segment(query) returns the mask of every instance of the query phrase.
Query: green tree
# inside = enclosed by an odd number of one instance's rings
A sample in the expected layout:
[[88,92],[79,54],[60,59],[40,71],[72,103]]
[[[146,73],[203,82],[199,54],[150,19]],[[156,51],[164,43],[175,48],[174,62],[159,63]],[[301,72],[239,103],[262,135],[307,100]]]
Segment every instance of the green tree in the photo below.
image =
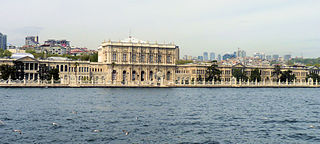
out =
[[308,74],[306,79],[310,79],[309,78],[313,79],[314,82],[318,81],[319,83],[320,81],[320,76],[318,74],[311,72],[313,73],[310,73]]
[[286,82],[288,79],[288,82],[293,82],[294,80],[295,78],[296,80],[295,74],[293,74],[291,70],[289,70],[282,72],[282,73],[280,77],[280,81],[282,82]]
[[256,79],[259,83],[261,80],[261,73],[259,69],[258,68],[254,69],[252,72],[251,70],[250,81],[256,81]]
[[59,74],[59,70],[56,68],[52,68],[54,69],[50,69],[47,74],[48,74],[47,80],[51,80],[52,76],[54,80],[59,80],[60,79]]
[[36,53],[35,49],[31,48],[25,50],[26,53],[35,54]]
[[98,62],[98,53],[94,53],[91,55],[90,56],[89,60],[90,58],[90,62]]
[[232,71],[233,78],[234,76],[239,83],[240,79],[242,80],[240,81],[247,81],[248,77],[246,76],[245,69],[243,68],[233,68]]
[[214,79],[216,81],[221,81],[221,72],[218,68],[217,62],[215,61],[213,61],[212,65],[207,68],[206,73],[206,81],[212,81]]
[[282,74],[281,70],[281,66],[279,65],[275,65],[273,69],[272,76],[275,76],[277,78],[277,82],[278,81],[281,74]]
[[16,79],[15,73],[16,75],[16,70],[14,66],[11,66],[7,64],[4,65],[2,65],[0,66],[0,70],[1,76],[0,74],[0,79],[8,80],[11,75],[11,79]]
[[9,57],[13,54],[8,50],[4,50],[3,55],[5,57]]

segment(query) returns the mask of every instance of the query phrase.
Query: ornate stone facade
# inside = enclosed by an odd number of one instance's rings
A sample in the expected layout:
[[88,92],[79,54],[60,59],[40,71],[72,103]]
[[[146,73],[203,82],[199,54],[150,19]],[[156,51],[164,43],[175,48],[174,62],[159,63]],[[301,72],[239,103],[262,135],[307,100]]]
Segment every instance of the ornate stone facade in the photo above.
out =
[[[25,57],[18,59],[0,59],[0,64],[7,64],[12,65],[17,61],[22,62],[24,66],[25,78],[26,81],[34,82],[38,80],[40,66],[47,66],[59,69],[60,79],[58,83],[67,86],[79,86],[83,85],[102,86],[172,86],[198,84],[203,83],[205,80],[207,67],[210,66],[210,63],[198,64],[177,65],[175,61],[179,59],[179,47],[173,44],[161,44],[142,41],[129,37],[128,39],[121,41],[110,41],[102,43],[98,50],[98,62],[78,61],[56,60],[39,60],[29,57]],[[239,64],[232,66],[219,65],[221,72],[221,84],[231,83],[234,79],[232,75],[232,68],[243,68],[248,77],[253,70],[257,68],[260,70],[261,76],[263,82],[276,82],[276,78],[272,75],[273,67],[246,66]],[[306,78],[309,71],[306,67],[283,67],[281,71],[292,70],[296,77],[296,83],[306,83]]]
[[106,67],[108,76],[106,80],[116,84],[141,85],[164,85],[173,84],[175,77],[176,62],[179,58],[179,47],[173,44],[164,44],[150,43],[142,41],[129,37],[128,39],[121,41],[117,42],[113,41],[103,42],[101,46],[98,51],[98,61]]

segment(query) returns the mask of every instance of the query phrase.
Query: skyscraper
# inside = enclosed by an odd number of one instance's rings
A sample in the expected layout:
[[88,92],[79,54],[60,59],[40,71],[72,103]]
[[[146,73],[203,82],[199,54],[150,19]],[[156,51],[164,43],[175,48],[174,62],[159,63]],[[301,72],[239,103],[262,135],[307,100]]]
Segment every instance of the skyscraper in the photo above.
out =
[[272,59],[274,60],[278,60],[279,59],[279,55],[278,54],[274,54],[273,56],[272,54]]
[[215,54],[216,53],[212,52],[210,54],[210,61],[215,60]]
[[203,61],[203,56],[198,56],[198,61]]
[[203,55],[203,57],[204,61],[208,61],[208,52],[204,52]]
[[1,33],[0,34],[0,49],[6,50],[7,48],[7,36]]
[[284,60],[287,61],[291,59],[291,55],[289,54],[285,55],[284,56]]

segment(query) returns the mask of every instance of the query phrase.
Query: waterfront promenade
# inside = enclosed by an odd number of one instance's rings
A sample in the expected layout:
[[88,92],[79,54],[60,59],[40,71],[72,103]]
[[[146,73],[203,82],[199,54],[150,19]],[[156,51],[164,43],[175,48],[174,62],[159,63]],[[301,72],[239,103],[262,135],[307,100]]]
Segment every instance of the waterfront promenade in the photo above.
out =
[[201,81],[189,83],[185,84],[186,83],[164,83],[160,82],[156,83],[144,82],[130,82],[132,83],[124,82],[111,82],[113,81],[101,83],[93,82],[89,82],[67,83],[67,84],[60,81],[38,81],[40,80],[33,81],[29,81],[21,80],[23,81],[15,80],[16,81],[8,80],[0,80],[0,87],[13,88],[25,87],[28,88],[57,88],[61,87],[66,88],[104,88],[102,87],[110,88],[114,87],[115,88],[169,88],[319,88],[320,86],[319,82],[314,82],[311,80],[303,83],[289,82],[273,82],[269,81],[257,82],[238,82],[234,81],[226,82],[210,82],[212,81],[207,82]]

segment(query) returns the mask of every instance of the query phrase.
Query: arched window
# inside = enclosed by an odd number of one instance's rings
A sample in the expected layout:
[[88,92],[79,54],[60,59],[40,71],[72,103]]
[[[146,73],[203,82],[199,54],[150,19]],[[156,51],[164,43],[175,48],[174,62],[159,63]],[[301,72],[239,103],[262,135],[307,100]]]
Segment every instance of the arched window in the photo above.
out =
[[126,81],[126,71],[124,69],[123,74],[123,81]]
[[171,74],[169,70],[167,73],[167,80],[170,80],[171,78]]
[[143,71],[141,71],[141,81],[144,81],[145,77],[145,72]]
[[132,74],[132,80],[134,81],[136,78],[136,71],[133,71]]
[[149,76],[149,80],[152,81],[153,81],[153,71],[150,71]]
[[116,80],[116,70],[113,70],[112,75],[112,80]]

